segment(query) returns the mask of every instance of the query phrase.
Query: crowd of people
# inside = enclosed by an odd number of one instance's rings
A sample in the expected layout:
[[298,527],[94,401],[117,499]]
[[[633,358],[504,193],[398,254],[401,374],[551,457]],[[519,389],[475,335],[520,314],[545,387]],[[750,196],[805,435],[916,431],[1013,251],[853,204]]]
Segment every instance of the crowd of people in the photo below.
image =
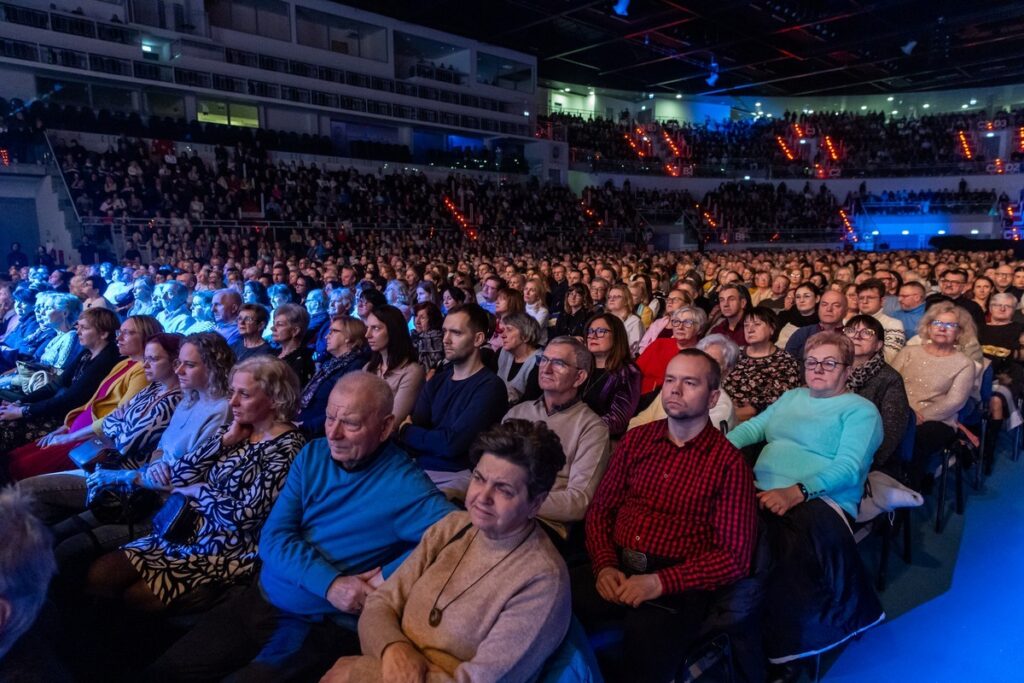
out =
[[[136,252],[115,263],[47,268],[12,247],[0,293],[0,478],[21,492],[0,494],[0,523],[9,549],[0,559],[0,604],[12,606],[19,619],[0,621],[0,672],[47,670],[50,681],[139,673],[155,680],[440,680],[594,680],[590,636],[618,629],[622,648],[597,650],[607,680],[673,681],[691,649],[717,634],[728,634],[740,680],[788,680],[807,660],[884,620],[884,611],[853,540],[868,476],[882,474],[909,492],[930,495],[940,450],[978,437],[975,417],[984,406],[990,416],[977,467],[993,468],[998,434],[1020,423],[1023,267],[1010,251],[857,253],[843,251],[675,253],[483,241],[467,246],[408,232],[385,238],[361,232],[331,244],[230,245],[225,234],[207,256],[144,264]],[[111,631],[110,613],[136,614],[123,636]],[[43,603],[57,606],[30,627]]]
[[[987,161],[985,153],[976,142],[970,158],[964,156],[958,134],[963,131],[970,141],[982,125],[1015,130],[1024,120],[1024,110],[1017,109],[1009,112],[962,111],[915,116],[890,114],[878,111],[844,111],[786,112],[781,116],[715,121],[709,119],[703,123],[668,121],[638,124],[627,116],[617,121],[600,117],[555,112],[539,118],[539,135],[563,137],[571,147],[579,150],[575,158],[589,161],[597,168],[604,162],[646,162],[634,171],[665,174],[664,161],[693,166],[695,175],[715,175],[720,168],[733,171],[773,169],[775,176],[802,177],[818,166],[841,167],[844,176],[912,175],[924,173],[945,175],[962,173]],[[628,139],[645,139],[651,142],[642,160]],[[817,144],[806,154],[802,146],[809,140]],[[1016,144],[1012,144],[1012,161],[1020,160]],[[661,141],[665,135],[673,141],[675,150]],[[823,138],[828,135],[834,146],[829,151]],[[778,142],[779,137],[787,143],[788,153]],[[644,135],[634,136],[637,126],[641,127]]]

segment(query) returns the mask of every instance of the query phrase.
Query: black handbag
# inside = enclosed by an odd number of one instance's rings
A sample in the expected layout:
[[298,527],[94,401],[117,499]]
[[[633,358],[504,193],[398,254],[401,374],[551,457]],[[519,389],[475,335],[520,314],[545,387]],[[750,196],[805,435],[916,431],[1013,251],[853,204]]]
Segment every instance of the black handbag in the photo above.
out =
[[87,496],[87,508],[101,524],[125,524],[130,526],[150,516],[159,506],[161,500],[159,492],[129,485],[111,484],[98,487],[90,487]]
[[118,458],[120,454],[116,449],[110,447],[106,441],[99,437],[93,437],[76,446],[67,455],[77,467],[91,473],[98,465]]
[[198,513],[190,506],[188,497],[178,493],[172,493],[165,503],[155,514],[152,521],[153,533],[170,543],[180,545],[185,544],[192,540],[196,532],[199,518]]

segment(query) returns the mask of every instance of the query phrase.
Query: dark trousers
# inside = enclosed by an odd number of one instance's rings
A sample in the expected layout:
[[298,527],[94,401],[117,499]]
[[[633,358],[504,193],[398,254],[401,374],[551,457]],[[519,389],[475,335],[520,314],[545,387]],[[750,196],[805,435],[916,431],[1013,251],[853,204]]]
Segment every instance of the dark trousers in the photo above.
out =
[[328,620],[315,621],[281,611],[264,598],[257,581],[235,598],[220,605],[204,616],[200,622],[159,658],[140,679],[150,681],[201,681],[224,680],[242,682],[285,681],[300,677],[319,677],[340,657],[359,653],[358,637],[355,633]]
[[623,628],[623,656],[621,680],[642,681],[646,683],[656,683],[672,681],[691,648],[695,645],[713,599],[713,593],[706,591],[689,591],[676,595],[666,596],[633,608],[611,603],[603,599],[596,589],[596,583],[591,566],[585,565],[571,570],[574,612],[588,630],[593,631],[616,624]]
[[928,474],[929,465],[935,460],[935,455],[952,440],[955,435],[954,429],[945,423],[934,421],[927,421],[917,426],[912,460],[909,469],[909,485],[916,490],[921,490],[922,483]]

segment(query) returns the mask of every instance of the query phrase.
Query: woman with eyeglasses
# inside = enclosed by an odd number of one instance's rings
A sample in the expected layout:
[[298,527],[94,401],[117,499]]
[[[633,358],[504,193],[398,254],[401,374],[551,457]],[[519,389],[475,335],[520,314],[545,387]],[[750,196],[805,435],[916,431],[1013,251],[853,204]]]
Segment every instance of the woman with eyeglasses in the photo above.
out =
[[304,342],[308,329],[310,317],[306,308],[297,304],[288,303],[275,308],[272,325],[273,327],[272,340],[280,348],[277,357],[283,361],[295,372],[301,387],[307,383],[315,370],[312,351]]
[[586,324],[593,312],[593,305],[588,285],[580,282],[571,285],[567,288],[561,313],[557,318],[552,338],[560,336],[572,336],[581,339],[585,339]]
[[733,399],[737,421],[742,422],[761,412],[787,391],[800,385],[801,381],[800,366],[794,357],[774,344],[779,328],[778,316],[770,308],[758,306],[748,310],[745,314],[743,324],[747,346],[741,350],[739,359],[733,371],[722,380],[722,386]]
[[587,322],[587,347],[594,357],[594,366],[582,393],[582,399],[602,420],[608,428],[610,437],[621,436],[626,430],[630,420],[636,412],[641,393],[642,375],[631,354],[626,329],[621,320],[614,313],[606,312],[594,316]]
[[236,323],[239,333],[239,338],[230,346],[237,363],[258,355],[274,355],[274,348],[263,338],[263,332],[269,320],[269,312],[263,305],[256,303],[245,303],[240,308]]
[[926,476],[930,457],[935,454],[955,436],[958,422],[958,414],[971,397],[979,368],[961,349],[976,340],[976,328],[969,314],[963,309],[950,302],[940,302],[928,308],[918,327],[918,335],[923,343],[907,345],[894,359],[892,366],[903,377],[910,405],[916,414],[917,428],[913,458],[910,464],[910,485],[918,490],[927,485]]
[[1008,359],[1021,360],[1022,335],[1024,335],[1024,324],[1015,320],[1018,299],[1011,293],[995,293],[989,298],[988,313],[988,321],[978,329],[978,340],[986,357],[994,361]]
[[910,408],[903,379],[884,359],[884,328],[878,320],[869,315],[857,315],[850,319],[843,329],[844,335],[851,340],[854,346],[854,358],[852,370],[846,384],[847,389],[872,402],[880,413],[883,425],[883,441],[874,454],[872,469],[883,470],[899,478],[901,463],[891,457],[899,447],[907,429]]
[[[685,304],[676,307],[668,317],[664,329],[670,331],[670,336],[655,339],[640,356],[637,360],[637,365],[642,374],[641,394],[646,394],[659,388],[664,380],[665,370],[670,360],[681,350],[695,347],[700,339],[708,322],[707,315],[701,308],[691,304]],[[679,292],[673,292],[672,296],[686,296]]]
[[[15,438],[24,445],[9,451],[6,463],[7,474],[11,480],[20,480],[32,476],[71,469],[73,465],[66,455],[84,438],[86,428],[97,434],[101,432],[103,419],[122,403],[127,401],[141,391],[148,383],[143,370],[143,353],[148,339],[163,331],[160,322],[149,316],[133,316],[122,323],[116,334],[116,351],[124,358],[114,366],[101,381],[88,400],[67,412],[62,425],[56,422],[55,406],[63,407],[69,394],[60,392],[51,399],[19,406],[8,405],[0,409],[0,420],[23,420]],[[93,317],[85,315],[90,311],[103,309],[88,309],[78,321],[80,344],[87,349],[99,342],[91,338],[96,332]],[[116,322],[116,314],[111,314]]]
[[645,331],[641,319],[633,312],[634,304],[631,293],[628,286],[624,284],[614,284],[607,290],[605,310],[614,315],[623,323],[627,332],[630,353],[634,358],[638,355],[640,341]]
[[664,300],[665,315],[654,320],[646,330],[639,346],[639,352],[641,356],[655,340],[661,338],[672,339],[674,329],[671,325],[671,318],[673,313],[682,307],[693,304],[693,300],[691,296],[681,289],[675,288],[668,293]]
[[318,368],[304,388],[299,400],[297,422],[309,440],[325,436],[326,409],[329,396],[336,382],[345,374],[362,369],[370,357],[371,352],[366,342],[366,325],[361,321],[346,315],[334,315],[331,319],[327,337],[326,349],[327,355],[320,363]]
[[805,345],[804,378],[807,386],[790,390],[759,414],[736,427],[727,436],[738,449],[766,442],[754,465],[761,517],[770,539],[775,562],[765,597],[765,623],[773,626],[765,631],[765,651],[771,661],[786,662],[817,654],[880,622],[885,614],[860,559],[849,525],[856,517],[872,458],[883,439],[882,420],[874,404],[845,388],[854,363],[854,343],[841,333],[826,331],[813,335]]

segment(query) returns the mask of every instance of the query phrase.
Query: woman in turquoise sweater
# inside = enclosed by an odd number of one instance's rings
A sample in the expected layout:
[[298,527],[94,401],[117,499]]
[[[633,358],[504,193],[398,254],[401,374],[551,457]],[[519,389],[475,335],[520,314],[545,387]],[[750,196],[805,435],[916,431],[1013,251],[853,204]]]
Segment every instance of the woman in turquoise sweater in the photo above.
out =
[[771,539],[775,564],[766,595],[766,648],[772,662],[783,663],[823,652],[884,619],[884,613],[858,555],[849,524],[855,518],[873,456],[883,437],[881,417],[872,403],[845,389],[855,353],[851,341],[839,333],[823,332],[810,337],[805,347],[804,378],[807,386],[788,391],[763,412],[739,426],[727,436],[739,449],[766,440],[754,468],[763,525]]

